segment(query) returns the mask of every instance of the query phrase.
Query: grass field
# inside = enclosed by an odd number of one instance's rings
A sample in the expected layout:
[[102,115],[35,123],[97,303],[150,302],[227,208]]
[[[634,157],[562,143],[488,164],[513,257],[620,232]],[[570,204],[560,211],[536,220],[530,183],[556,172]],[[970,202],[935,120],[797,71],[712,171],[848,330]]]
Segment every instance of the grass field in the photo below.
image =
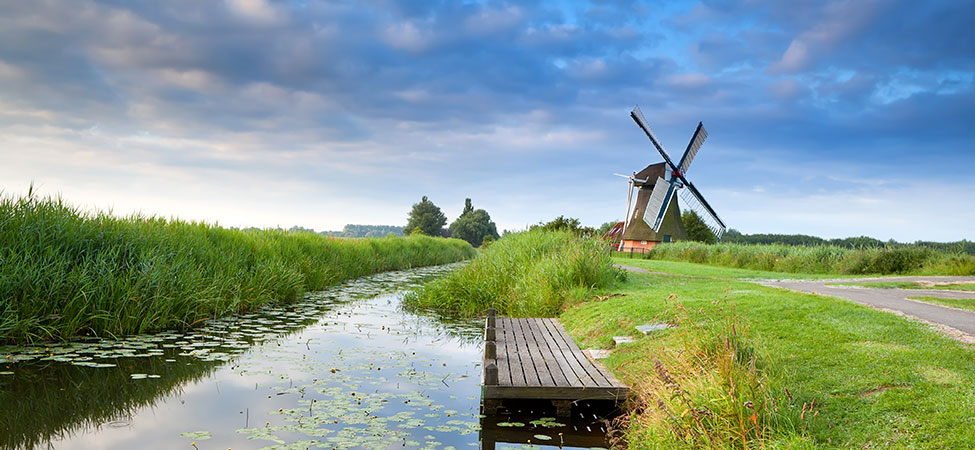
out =
[[644,256],[650,259],[681,261],[747,269],[793,273],[848,275],[873,274],[885,275],[890,274],[957,275],[975,275],[975,256],[959,252],[951,252],[922,247],[873,248],[853,249],[826,245],[816,246],[798,246],[755,244],[734,244],[728,243],[710,244],[685,241],[659,245]]
[[[631,449],[727,448],[744,449],[824,448],[835,449],[975,449],[975,348],[942,336],[922,324],[842,300],[760,286],[739,278],[783,278],[787,275],[660,261],[615,260],[659,271],[672,271],[683,276],[631,273],[627,282],[612,290],[623,295],[577,304],[562,313],[560,320],[583,347],[609,348],[612,336],[631,335],[638,341],[615,350],[604,363],[639,394],[631,407],[629,438]],[[677,327],[643,337],[633,326],[653,322],[667,322]]]
[[377,272],[453,262],[475,256],[476,251],[465,241],[418,236],[352,240],[334,239],[311,233],[294,233],[278,230],[241,231],[207,224],[138,216],[119,218],[102,212],[86,213],[63,203],[60,199],[29,197],[0,199],[0,341],[21,342],[69,338],[78,335],[118,335],[192,326],[212,317],[253,309],[263,304],[294,301],[310,290],[317,290],[340,281]]

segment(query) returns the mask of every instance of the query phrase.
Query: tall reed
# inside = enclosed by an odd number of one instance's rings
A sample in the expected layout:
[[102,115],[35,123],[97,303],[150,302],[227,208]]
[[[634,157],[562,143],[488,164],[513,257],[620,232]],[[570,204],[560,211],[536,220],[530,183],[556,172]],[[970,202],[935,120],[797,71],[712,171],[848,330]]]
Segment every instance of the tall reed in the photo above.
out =
[[448,276],[427,285],[406,297],[405,304],[422,307],[430,307],[467,315],[481,314],[488,306],[494,306],[500,314],[518,317],[534,316],[550,317],[558,314],[565,303],[572,296],[583,296],[593,288],[602,287],[625,277],[623,272],[613,267],[604,243],[599,239],[584,238],[566,231],[548,231],[537,229],[506,236],[489,247],[469,264]]
[[740,244],[730,243],[708,244],[693,242],[676,242],[657,246],[647,254],[648,258],[654,259],[684,261],[748,269],[798,273],[839,274],[916,274],[975,275],[975,256],[957,252],[941,251],[919,246],[884,248],[851,249],[835,246],[823,245],[806,247],[775,244]]
[[102,211],[90,214],[65,204],[60,198],[28,196],[0,198],[0,340],[10,342],[62,339],[78,335],[117,335],[191,326],[208,318],[249,310],[264,304],[296,300],[308,290],[316,290],[347,279],[377,272],[453,262],[474,256],[477,252],[464,241],[420,236],[346,240],[330,238],[312,233],[275,230],[242,231],[196,222],[140,216],[118,218]]

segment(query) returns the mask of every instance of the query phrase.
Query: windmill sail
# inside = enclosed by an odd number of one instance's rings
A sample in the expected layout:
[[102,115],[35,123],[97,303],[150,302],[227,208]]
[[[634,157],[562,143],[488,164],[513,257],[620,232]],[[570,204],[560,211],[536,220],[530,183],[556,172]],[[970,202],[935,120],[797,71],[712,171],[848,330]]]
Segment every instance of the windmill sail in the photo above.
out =
[[725,225],[697,189],[692,184],[688,183],[680,195],[684,202],[685,206],[696,212],[705,224],[719,240],[727,229]]
[[668,182],[663,179],[658,177],[646,206],[643,219],[646,224],[655,232],[659,231],[661,224],[669,206],[675,190],[675,182]]
[[708,136],[706,129],[705,130],[702,123],[700,121],[678,165],[679,169],[682,174],[687,172],[694,157]]
[[670,166],[675,167],[669,156],[653,132],[638,106],[635,106],[631,113],[631,117],[645,133],[659,153],[663,156],[665,160]]

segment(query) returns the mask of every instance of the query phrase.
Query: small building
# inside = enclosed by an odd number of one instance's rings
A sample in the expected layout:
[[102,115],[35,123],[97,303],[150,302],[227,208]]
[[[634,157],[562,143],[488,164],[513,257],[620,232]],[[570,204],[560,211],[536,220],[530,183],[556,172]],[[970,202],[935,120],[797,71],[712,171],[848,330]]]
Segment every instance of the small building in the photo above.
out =
[[[641,252],[650,251],[656,244],[689,239],[682,222],[680,209],[678,205],[678,195],[673,195],[669,206],[658,231],[654,232],[644,220],[645,211],[655,184],[659,178],[667,179],[669,175],[665,161],[648,166],[634,176],[634,187],[638,188],[637,199],[622,234],[622,243],[619,250],[626,252]],[[642,183],[638,180],[647,180]]]

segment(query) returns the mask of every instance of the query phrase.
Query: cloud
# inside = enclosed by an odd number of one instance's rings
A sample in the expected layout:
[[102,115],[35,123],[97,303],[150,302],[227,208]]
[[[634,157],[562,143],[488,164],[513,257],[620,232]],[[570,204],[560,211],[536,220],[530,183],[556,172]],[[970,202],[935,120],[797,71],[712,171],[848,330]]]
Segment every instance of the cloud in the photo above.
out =
[[[639,102],[662,140],[679,149],[698,121],[704,121],[711,136],[695,162],[694,183],[720,191],[751,188],[759,178],[771,205],[779,172],[822,181],[798,186],[800,196],[840,194],[838,182],[823,175],[840,171],[879,173],[900,180],[916,176],[920,167],[938,167],[938,177],[961,190],[975,168],[971,119],[975,114],[975,38],[967,31],[975,28],[971,6],[952,2],[907,3],[882,1],[800,4],[772,1],[681,3],[646,6],[638,2],[551,3],[370,1],[366,2],[173,1],[140,3],[53,0],[0,4],[0,137],[9,183],[29,183],[31,176],[84,196],[106,195],[125,205],[138,205],[141,194],[178,213],[179,203],[210,218],[211,204],[192,198],[190,192],[220,192],[224,213],[240,222],[297,224],[330,229],[383,217],[371,211],[414,203],[420,196],[442,193],[444,203],[462,205],[465,196],[510,211],[490,211],[504,229],[569,213],[598,224],[622,213],[611,207],[620,190],[609,173],[638,170],[658,158],[626,115]],[[282,201],[273,192],[255,195],[259,182],[270,192],[281,186],[301,201]],[[719,212],[742,208],[735,196],[717,197]],[[99,180],[136,188],[115,192]],[[330,194],[354,200],[323,199]]]

